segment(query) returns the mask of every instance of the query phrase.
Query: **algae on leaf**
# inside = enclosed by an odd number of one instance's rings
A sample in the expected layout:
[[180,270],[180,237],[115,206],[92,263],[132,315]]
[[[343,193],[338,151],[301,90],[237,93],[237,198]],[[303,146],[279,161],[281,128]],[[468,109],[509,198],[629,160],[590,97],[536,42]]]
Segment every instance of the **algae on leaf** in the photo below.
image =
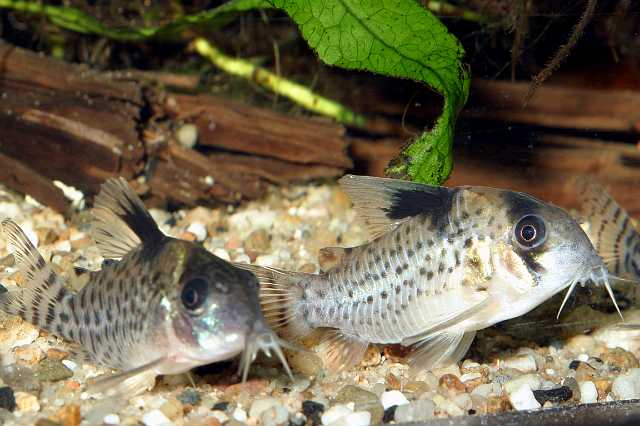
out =
[[303,36],[324,62],[349,69],[365,70],[389,76],[422,81],[445,97],[443,111],[432,130],[426,131],[401,152],[399,158],[386,170],[389,175],[397,177],[406,177],[423,183],[440,184],[448,177],[452,168],[452,144],[455,121],[458,113],[467,100],[469,85],[468,73],[461,63],[464,51],[459,42],[436,17],[413,0],[268,0],[272,5],[285,11],[298,25]]

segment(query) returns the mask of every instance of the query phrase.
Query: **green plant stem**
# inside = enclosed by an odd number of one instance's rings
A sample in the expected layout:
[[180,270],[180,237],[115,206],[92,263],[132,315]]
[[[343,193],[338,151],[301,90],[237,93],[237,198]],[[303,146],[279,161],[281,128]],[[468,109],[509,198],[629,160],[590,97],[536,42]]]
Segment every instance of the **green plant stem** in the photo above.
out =
[[230,74],[252,81],[278,94],[286,97],[299,104],[305,108],[316,113],[331,117],[345,124],[360,127],[365,126],[366,118],[352,111],[341,104],[321,96],[304,86],[281,77],[246,60],[227,56],[208,41],[202,38],[197,38],[194,42],[195,50],[201,55],[209,60],[217,67]]
[[449,3],[444,2],[440,1],[423,0],[424,7],[434,13],[439,14],[458,17],[465,20],[473,22],[482,22],[486,19],[481,15],[473,11],[456,6]]

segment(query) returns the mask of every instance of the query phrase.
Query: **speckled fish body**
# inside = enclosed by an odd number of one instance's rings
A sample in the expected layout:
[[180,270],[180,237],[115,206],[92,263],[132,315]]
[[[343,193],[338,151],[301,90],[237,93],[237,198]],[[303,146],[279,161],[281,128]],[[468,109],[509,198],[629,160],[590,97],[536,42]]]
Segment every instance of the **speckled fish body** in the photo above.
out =
[[522,193],[481,187],[441,188],[388,179],[348,176],[340,181],[376,237],[369,243],[359,247],[327,250],[337,261],[325,272],[315,275],[251,268],[263,283],[261,295],[264,311],[269,320],[289,338],[300,338],[316,330],[325,330],[326,335],[317,350],[331,368],[342,368],[358,361],[369,343],[399,343],[415,347],[411,362],[421,367],[431,367],[459,359],[467,350],[476,332],[500,321],[524,314],[560,291],[579,281],[603,281],[604,264],[580,226],[564,211]]
[[65,287],[63,281],[44,260],[15,223],[7,219],[2,223],[20,269],[27,276],[28,286],[0,295],[0,309],[8,313],[18,315],[27,321],[76,344],[80,351],[99,364],[124,371],[121,379],[128,381],[128,388],[137,390],[158,374],[171,374],[184,372],[196,366],[227,359],[245,351],[245,357],[241,366],[246,371],[258,349],[272,349],[281,356],[278,339],[265,322],[260,310],[257,279],[250,273],[235,267],[193,243],[168,237],[162,234],[138,197],[123,180],[109,180],[96,198],[94,209],[93,235],[104,257],[121,260],[105,262],[101,271],[88,272],[87,283],[79,292],[73,293]]

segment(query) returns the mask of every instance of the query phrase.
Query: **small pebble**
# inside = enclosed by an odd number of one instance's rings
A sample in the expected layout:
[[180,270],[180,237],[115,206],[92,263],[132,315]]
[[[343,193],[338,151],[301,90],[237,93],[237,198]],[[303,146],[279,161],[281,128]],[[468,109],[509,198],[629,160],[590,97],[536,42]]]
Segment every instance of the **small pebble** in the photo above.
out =
[[640,368],[634,368],[617,377],[613,382],[611,390],[616,399],[623,400],[640,398]]
[[15,396],[13,391],[10,387],[4,386],[0,388],[0,407],[9,411],[14,411],[16,407],[16,401]]
[[103,422],[108,425],[116,425],[120,424],[120,417],[116,414],[108,414],[103,418]]
[[580,393],[581,395],[580,402],[584,404],[587,403],[593,403],[597,402],[598,398],[598,393],[596,387],[594,383],[589,381],[579,383],[580,389]]
[[323,425],[327,426],[332,424],[343,417],[344,417],[353,413],[353,410],[346,405],[342,404],[337,404],[332,407],[328,410],[322,414],[321,419]]
[[39,411],[40,407],[37,396],[28,393],[22,392],[15,392],[14,396],[15,396],[16,407],[18,411],[24,412],[25,411]]
[[232,417],[237,420],[241,422],[246,422],[247,420],[247,414],[245,410],[239,407],[236,407],[232,414]]
[[73,376],[73,372],[63,364],[63,361],[51,359],[44,359],[38,366],[36,370],[37,376],[40,381],[49,381],[53,382],[62,380],[67,379]]
[[384,410],[386,410],[392,406],[399,406],[409,404],[408,400],[403,393],[397,390],[390,390],[392,391],[387,391],[383,393],[380,397],[380,401],[382,405]]
[[185,123],[178,128],[175,132],[175,137],[179,144],[186,148],[193,148],[196,144],[198,140],[199,134],[198,128],[195,124],[189,123]]
[[227,410],[229,406],[229,402],[225,401],[221,402],[219,402],[213,405],[211,409],[211,410],[216,411],[223,411],[223,412]]
[[383,417],[383,423],[388,423],[394,420],[395,418],[395,413],[398,407],[398,406],[393,405],[395,406],[391,406],[386,409],[385,409]]
[[524,383],[518,388],[514,391],[508,393],[509,400],[512,406],[517,410],[530,410],[537,409],[541,408],[541,405],[535,397],[533,392],[528,384]]
[[206,239],[207,235],[207,231],[205,225],[201,223],[197,222],[193,222],[188,226],[187,231],[195,235],[197,241],[203,241]]
[[522,355],[509,358],[500,363],[500,368],[512,368],[518,370],[522,372],[533,372],[537,370],[536,360],[532,355],[528,354],[526,355]]
[[177,396],[177,398],[182,404],[189,405],[195,405],[199,404],[201,400],[200,393],[193,388],[186,389]]
[[289,418],[289,413],[287,409],[280,403],[276,403],[276,404],[261,412],[259,417],[261,422],[263,426],[274,426],[283,425],[287,423]]
[[263,411],[270,409],[270,408],[279,404],[278,400],[274,398],[263,398],[261,399],[256,399],[251,405],[249,412],[249,417],[257,418],[261,415]]
[[230,261],[230,257],[228,252],[222,248],[217,248],[213,250],[213,254],[218,257],[224,260],[229,262]]
[[567,386],[562,386],[557,388],[546,390],[537,390],[533,391],[534,396],[537,401],[543,406],[547,401],[554,403],[559,403],[564,402],[572,398],[573,393],[571,389]]
[[145,426],[161,426],[170,425],[174,424],[166,417],[164,413],[158,409],[156,409],[143,414],[142,421]]
[[267,267],[271,267],[277,264],[278,260],[276,256],[270,255],[261,255],[256,258],[255,264],[260,266]]
[[310,420],[313,425],[321,423],[321,416],[325,409],[324,405],[314,401],[307,400],[302,402],[302,411],[306,418]]
[[395,413],[394,419],[397,423],[401,423],[417,421],[424,421],[434,418],[435,406],[433,401],[426,399],[414,401],[409,404],[397,407]]
[[530,390],[536,390],[540,389],[542,384],[542,380],[540,376],[536,374],[526,374],[513,379],[508,381],[503,385],[505,392],[509,394],[514,392],[520,389],[523,385],[527,384]]

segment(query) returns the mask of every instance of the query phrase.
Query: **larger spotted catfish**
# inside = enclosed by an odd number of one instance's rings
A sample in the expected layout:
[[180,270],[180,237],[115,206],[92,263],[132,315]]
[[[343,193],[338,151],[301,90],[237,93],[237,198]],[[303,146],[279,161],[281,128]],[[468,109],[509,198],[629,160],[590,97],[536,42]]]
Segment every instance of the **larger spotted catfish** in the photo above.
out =
[[568,287],[573,288],[577,282],[604,284],[612,298],[605,265],[578,223],[562,210],[523,193],[484,187],[435,187],[398,180],[348,175],[339,181],[374,236],[372,241],[359,247],[323,249],[336,260],[332,267],[319,274],[298,273],[246,265],[261,280],[261,301],[266,318],[286,338],[299,341],[312,333],[321,333],[321,340],[316,350],[330,369],[337,370],[353,365],[361,359],[369,343],[392,344],[397,343],[413,347],[409,362],[417,368],[431,368],[461,359],[467,351],[477,331],[501,321],[522,315]]
[[88,272],[87,283],[77,294],[66,288],[63,280],[41,256],[18,226],[9,219],[2,222],[4,232],[13,248],[17,266],[27,279],[27,286],[0,294],[0,310],[15,315],[74,344],[81,353],[99,364],[116,369],[122,372],[102,381],[94,390],[116,389],[124,394],[136,393],[149,386],[157,375],[182,373],[197,366],[227,359],[244,352],[241,366],[245,379],[250,364],[258,350],[275,351],[290,374],[280,347],[280,340],[268,326],[260,310],[257,279],[251,274],[235,267],[193,243],[168,237],[161,232],[141,201],[123,179],[111,179],[105,183],[94,204],[93,236],[104,257],[119,260],[106,263],[100,271]]

